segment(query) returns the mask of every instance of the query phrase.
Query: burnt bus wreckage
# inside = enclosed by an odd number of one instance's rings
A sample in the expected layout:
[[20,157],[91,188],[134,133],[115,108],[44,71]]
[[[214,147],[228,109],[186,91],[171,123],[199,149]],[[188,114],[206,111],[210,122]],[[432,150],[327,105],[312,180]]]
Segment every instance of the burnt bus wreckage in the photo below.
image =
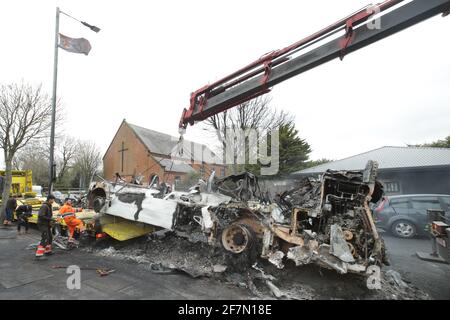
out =
[[387,264],[384,242],[376,230],[369,204],[377,202],[382,196],[382,186],[376,179],[378,164],[370,160],[364,171],[326,171],[319,181],[307,178],[299,182],[297,188],[281,193],[271,200],[268,194],[261,191],[256,176],[248,172],[219,179],[215,178],[213,173],[207,183],[202,181],[187,192],[172,191],[166,195],[165,190],[120,182],[99,181],[91,184],[88,197],[90,205],[101,216],[113,216],[152,226],[152,230],[165,229],[194,236],[211,245],[220,247],[236,255],[248,254],[253,252],[282,269],[286,260],[291,260],[298,266],[314,263],[323,267],[333,269],[340,273],[353,273],[366,274],[370,266]]

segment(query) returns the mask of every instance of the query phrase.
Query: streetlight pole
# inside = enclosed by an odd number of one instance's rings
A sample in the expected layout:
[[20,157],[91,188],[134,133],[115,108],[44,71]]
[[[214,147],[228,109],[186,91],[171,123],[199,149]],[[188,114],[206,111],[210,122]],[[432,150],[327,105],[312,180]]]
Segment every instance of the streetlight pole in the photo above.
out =
[[60,10],[58,6],[56,9],[55,38],[54,51],[53,85],[52,104],[51,126],[50,141],[50,150],[49,173],[49,185],[48,194],[51,194],[53,191],[53,184],[55,175],[54,156],[55,132],[56,101],[57,81],[58,56],[59,29],[59,24]]

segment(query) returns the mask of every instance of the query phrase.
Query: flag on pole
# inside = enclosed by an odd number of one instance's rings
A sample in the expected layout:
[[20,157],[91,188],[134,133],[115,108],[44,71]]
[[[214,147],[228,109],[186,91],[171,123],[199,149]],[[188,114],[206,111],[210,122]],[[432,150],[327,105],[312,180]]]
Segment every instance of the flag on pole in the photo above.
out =
[[86,55],[90,52],[91,48],[91,46],[88,40],[84,38],[71,38],[66,36],[59,33],[59,47],[69,52],[76,53],[82,53]]

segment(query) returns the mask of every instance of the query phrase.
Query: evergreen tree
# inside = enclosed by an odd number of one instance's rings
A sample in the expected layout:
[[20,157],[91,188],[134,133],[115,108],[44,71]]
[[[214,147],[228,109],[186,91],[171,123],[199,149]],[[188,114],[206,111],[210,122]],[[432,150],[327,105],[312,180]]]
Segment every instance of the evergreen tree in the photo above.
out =
[[311,152],[312,151],[309,144],[303,139],[298,136],[298,131],[295,127],[294,123],[288,123],[280,125],[279,134],[279,146],[280,144],[279,154],[280,160],[279,175],[286,175],[290,173],[304,169],[306,166],[305,164],[308,159]]

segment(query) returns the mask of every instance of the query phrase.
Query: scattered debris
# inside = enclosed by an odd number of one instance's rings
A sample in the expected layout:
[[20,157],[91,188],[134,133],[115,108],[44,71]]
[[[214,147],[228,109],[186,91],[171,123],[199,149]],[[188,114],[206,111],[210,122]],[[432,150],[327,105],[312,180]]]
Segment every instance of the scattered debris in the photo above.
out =
[[[102,277],[106,276],[116,271],[117,270],[112,269],[102,268],[84,267],[80,267],[80,270],[90,270],[95,271]],[[66,269],[70,267],[71,266],[57,265],[52,265],[51,268],[54,269]]]
[[313,251],[303,246],[296,246],[289,248],[287,255],[287,258],[292,260],[294,261],[296,266],[299,266],[308,264],[312,261]]
[[122,252],[117,250],[113,247],[110,247],[96,252],[97,255],[107,257],[111,257],[124,260],[133,261],[137,263],[151,263],[150,259],[139,253],[141,253],[141,252],[134,250],[126,250],[126,252]]
[[35,243],[33,243],[28,245],[26,249],[29,250],[36,250],[37,246],[38,248],[39,242]]
[[110,270],[104,269],[97,269],[96,272],[102,277],[106,276],[114,272],[116,271],[114,269]]
[[160,263],[150,263],[149,266],[149,270],[154,273],[161,274],[170,274],[174,272],[175,270],[172,268],[167,267]]
[[261,279],[268,280],[272,281],[277,280],[274,276],[270,275],[267,275],[262,268],[258,267],[257,263],[256,263],[251,267],[254,269],[260,272],[261,274]]
[[[386,275],[382,275],[381,280],[382,290],[369,290],[366,286],[366,277],[350,274],[341,275],[331,270],[321,269],[310,265],[300,269],[295,267],[294,263],[286,265],[284,269],[279,269],[266,260],[257,258],[248,268],[240,261],[244,256],[231,254],[218,247],[212,247],[206,243],[192,243],[174,233],[170,233],[162,240],[147,238],[132,240],[125,244],[113,242],[116,248],[109,245],[105,248],[92,248],[92,254],[136,263],[136,268],[162,275],[166,274],[183,273],[190,277],[195,276],[210,277],[238,287],[248,289],[257,299],[276,299],[266,282],[271,281],[279,290],[287,295],[279,299],[298,299],[302,300],[317,299],[427,299],[429,298],[418,289],[408,285],[408,289],[403,290],[398,286],[389,282]],[[227,266],[225,271],[218,273],[214,273],[214,266]],[[332,258],[340,261],[337,257],[327,254]]]
[[377,290],[371,298],[374,299],[407,300],[431,300],[431,298],[428,294],[417,288],[408,284],[402,280],[400,274],[393,270],[389,270],[384,272],[381,278],[381,290]]
[[268,255],[268,260],[273,264],[279,269],[283,269],[284,268],[283,259],[285,255],[282,251],[273,251],[275,252],[270,252]]
[[226,265],[222,265],[218,264],[213,266],[213,272],[216,273],[222,273],[226,271],[227,270],[227,266]]
[[79,241],[78,241],[74,239],[71,241],[69,241],[68,237],[61,236],[60,233],[53,238],[53,244],[59,248],[63,250],[70,250],[76,248],[78,248],[80,244]]
[[294,300],[308,300],[312,299],[313,296],[309,295],[304,296],[304,293],[301,295],[294,294],[290,291],[283,291],[276,286],[272,281],[266,279],[266,283],[272,294],[278,299],[287,298],[285,299]]
[[401,288],[402,289],[406,289],[408,286],[402,279],[400,274],[397,271],[393,270],[389,270],[385,272],[385,275],[387,279],[390,284],[395,285]]
[[344,262],[351,263],[356,262],[350,250],[350,244],[347,243],[344,237],[344,235],[340,226],[336,224],[332,224],[330,232],[330,247],[329,252]]
[[261,299],[263,297],[262,293],[258,290],[251,277],[249,275],[247,281],[247,286],[250,292],[255,296]]
[[162,229],[151,233],[149,236],[155,239],[161,240],[165,238],[171,231],[172,230]]
[[266,280],[266,283],[269,288],[275,297],[278,298],[286,297],[286,294],[284,293],[269,280]]
[[198,278],[210,274],[210,272],[209,270],[205,272],[205,271],[199,269],[194,267],[182,266],[184,267],[174,267],[175,270],[181,271],[187,274],[191,277],[194,278]]

